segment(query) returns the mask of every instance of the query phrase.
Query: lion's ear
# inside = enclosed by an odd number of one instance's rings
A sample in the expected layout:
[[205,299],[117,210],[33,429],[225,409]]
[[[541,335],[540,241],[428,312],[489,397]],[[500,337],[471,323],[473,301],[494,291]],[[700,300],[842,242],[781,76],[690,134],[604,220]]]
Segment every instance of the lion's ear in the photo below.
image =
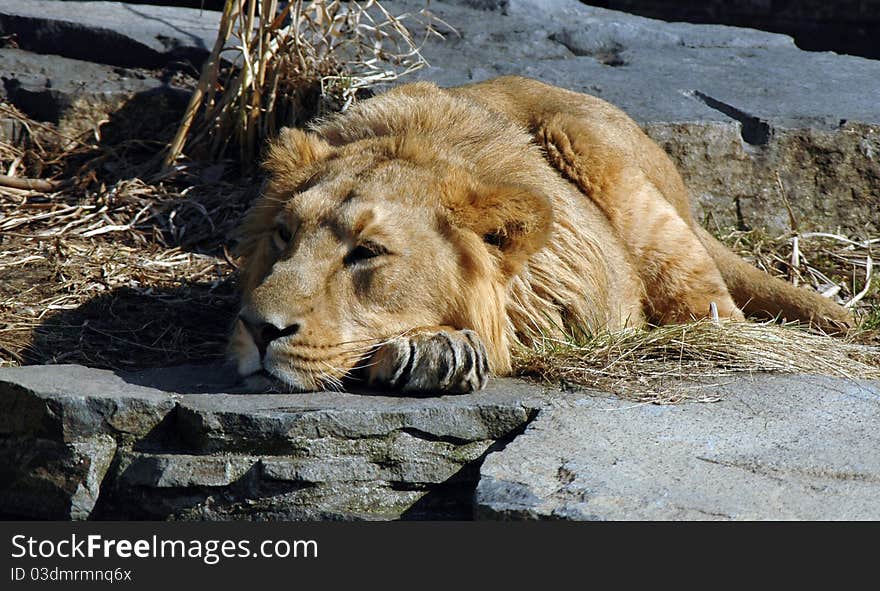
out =
[[499,250],[502,255],[502,272],[509,277],[518,272],[529,256],[545,245],[552,229],[553,215],[551,202],[545,195],[539,194],[528,188],[516,185],[497,185],[477,189],[448,200],[446,204],[454,224],[472,230],[488,245]]
[[270,145],[263,165],[274,177],[283,177],[295,174],[306,166],[313,163],[326,158],[332,151],[332,147],[325,141],[314,133],[307,132],[294,128],[284,128]]

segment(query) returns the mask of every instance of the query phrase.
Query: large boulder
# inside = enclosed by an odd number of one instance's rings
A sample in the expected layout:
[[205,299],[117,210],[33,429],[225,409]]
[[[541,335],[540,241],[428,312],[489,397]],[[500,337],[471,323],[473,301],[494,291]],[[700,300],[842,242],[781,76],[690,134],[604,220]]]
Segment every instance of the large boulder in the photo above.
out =
[[126,373],[59,365],[0,369],[0,517],[33,519],[320,520],[454,519],[880,519],[880,434],[880,382],[801,376],[753,376],[705,386],[706,398],[720,401],[663,406],[638,404],[596,391],[561,391],[511,379],[492,380],[487,390],[463,396],[399,397],[370,393],[249,394],[235,388],[234,377],[216,366],[190,366]]
[[796,2],[731,2],[727,0],[680,0],[672,3],[667,0],[585,0],[585,3],[670,21],[682,21],[700,23],[714,23],[750,27],[780,32],[792,35],[800,48],[811,50],[829,50],[876,59],[880,57],[880,48],[875,41],[880,29],[880,4],[876,0],[832,2],[825,0],[800,0]]
[[[62,133],[71,137],[87,131],[95,132],[109,121],[113,124],[104,128],[103,133],[115,127],[117,135],[126,134],[130,137],[145,138],[144,132],[153,133],[178,120],[189,98],[189,90],[172,84],[148,72],[104,65],[56,56],[44,56],[15,48],[0,48],[0,102],[8,102],[32,119],[56,124]],[[22,131],[11,123],[0,129],[0,135],[15,136]]]
[[[0,35],[8,39],[12,45],[0,49],[0,101],[12,104],[30,118],[56,124],[64,135],[72,137],[95,130],[109,121],[102,131],[137,139],[156,139],[165,129],[179,121],[189,97],[189,84],[179,71],[195,76],[213,47],[220,21],[220,12],[184,8],[127,4],[116,2],[90,2],[47,0],[5,0],[0,6]],[[0,138],[16,139],[23,131],[13,119],[0,120]]]

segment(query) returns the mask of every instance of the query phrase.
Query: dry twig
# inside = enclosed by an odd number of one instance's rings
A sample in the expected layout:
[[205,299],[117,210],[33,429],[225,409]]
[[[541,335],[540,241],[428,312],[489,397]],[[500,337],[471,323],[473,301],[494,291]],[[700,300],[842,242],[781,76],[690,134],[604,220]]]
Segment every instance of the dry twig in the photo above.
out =
[[23,178],[4,175],[0,175],[0,186],[4,187],[41,192],[55,192],[70,184],[70,181],[54,181],[48,180]]

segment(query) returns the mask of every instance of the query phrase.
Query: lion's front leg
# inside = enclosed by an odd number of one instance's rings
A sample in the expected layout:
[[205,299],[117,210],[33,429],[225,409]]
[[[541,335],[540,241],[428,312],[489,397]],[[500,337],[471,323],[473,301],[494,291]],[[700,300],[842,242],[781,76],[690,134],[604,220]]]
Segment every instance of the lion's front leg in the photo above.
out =
[[442,329],[420,330],[414,334],[392,338],[378,348],[369,361],[368,368],[368,383],[374,387],[385,387],[404,392],[436,392],[465,393],[484,388],[489,376],[488,354],[480,338],[471,330]]

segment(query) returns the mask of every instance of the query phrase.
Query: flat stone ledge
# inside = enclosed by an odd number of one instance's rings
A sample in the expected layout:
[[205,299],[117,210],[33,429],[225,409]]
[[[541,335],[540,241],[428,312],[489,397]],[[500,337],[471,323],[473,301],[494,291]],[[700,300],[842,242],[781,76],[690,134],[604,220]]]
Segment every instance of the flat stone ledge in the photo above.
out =
[[544,396],[541,388],[512,380],[495,380],[487,390],[471,395],[414,398],[343,393],[265,394],[225,393],[234,391],[232,375],[218,367],[189,366],[120,374],[72,365],[0,368],[0,515],[18,518],[61,519],[269,519],[368,519],[469,517],[477,464],[496,443],[516,434],[532,419]]
[[696,403],[668,406],[642,405],[605,397],[566,398],[547,405],[526,430],[503,450],[489,455],[482,464],[474,508],[478,517],[493,519],[649,520],[880,520],[880,383],[820,377],[790,376],[760,376],[706,388],[723,399],[713,404]]
[[470,395],[414,398],[329,392],[281,395],[230,393],[233,377],[214,366],[189,366],[125,373],[63,365],[0,368],[0,515],[9,518],[50,519],[264,519],[311,520],[420,518],[681,520],[700,519],[880,519],[880,383],[811,376],[755,376],[704,387],[718,403],[663,406],[636,404],[594,391],[562,392],[511,379],[493,380],[485,391]]

